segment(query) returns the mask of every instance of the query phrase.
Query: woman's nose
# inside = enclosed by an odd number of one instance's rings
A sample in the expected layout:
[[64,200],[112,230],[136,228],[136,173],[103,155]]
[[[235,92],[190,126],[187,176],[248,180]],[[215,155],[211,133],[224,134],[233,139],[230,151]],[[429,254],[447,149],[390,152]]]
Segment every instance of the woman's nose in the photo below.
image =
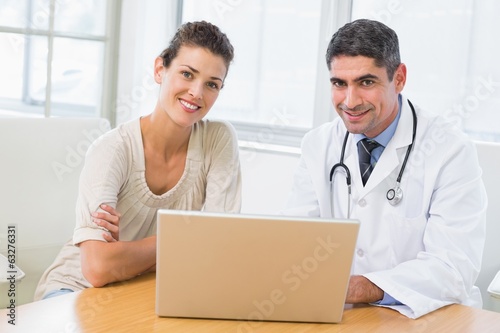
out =
[[203,84],[200,82],[193,81],[190,86],[189,89],[188,93],[196,99],[201,99],[203,95]]

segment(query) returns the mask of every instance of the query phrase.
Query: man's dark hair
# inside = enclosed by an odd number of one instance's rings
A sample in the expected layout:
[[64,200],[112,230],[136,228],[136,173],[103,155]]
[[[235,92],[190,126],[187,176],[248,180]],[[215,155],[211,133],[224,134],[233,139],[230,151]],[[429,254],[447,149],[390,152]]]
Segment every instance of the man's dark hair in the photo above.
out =
[[360,19],[346,24],[342,27],[333,35],[326,52],[326,60],[329,71],[331,68],[331,61],[338,56],[363,56],[375,59],[375,65],[379,67],[385,67],[390,81],[392,81],[395,72],[401,62],[400,57],[398,36],[392,29],[380,22],[366,19]]

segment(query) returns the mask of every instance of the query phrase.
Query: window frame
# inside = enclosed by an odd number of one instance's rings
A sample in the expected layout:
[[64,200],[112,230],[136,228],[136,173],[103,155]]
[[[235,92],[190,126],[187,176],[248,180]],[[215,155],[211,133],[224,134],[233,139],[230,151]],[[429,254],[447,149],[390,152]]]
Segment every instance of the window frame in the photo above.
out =
[[[57,0],[50,0],[48,17],[49,25],[47,30],[34,28],[30,26],[20,28],[0,25],[0,33],[10,33],[19,35],[24,38],[34,36],[47,37],[47,43],[46,84],[43,117],[49,117],[53,116],[52,111],[54,105],[61,105],[63,104],[51,102],[52,86],[52,74],[53,44],[54,38],[64,38],[81,40],[102,42],[104,46],[103,68],[101,101],[97,108],[95,116],[109,119],[113,123],[115,116],[114,108],[116,103],[118,66],[117,58],[118,58],[120,23],[121,9],[123,0],[106,0],[106,28],[103,36],[98,36],[82,33],[73,33],[54,31],[55,7]],[[28,111],[38,104],[28,100],[29,75],[26,69],[29,64],[29,55],[25,55],[23,63],[23,89],[20,103],[3,109],[21,114],[27,111],[26,116],[35,116],[38,112]],[[30,8],[32,0],[26,0]],[[29,8],[26,13],[30,16]],[[71,105],[66,106],[71,109]]]

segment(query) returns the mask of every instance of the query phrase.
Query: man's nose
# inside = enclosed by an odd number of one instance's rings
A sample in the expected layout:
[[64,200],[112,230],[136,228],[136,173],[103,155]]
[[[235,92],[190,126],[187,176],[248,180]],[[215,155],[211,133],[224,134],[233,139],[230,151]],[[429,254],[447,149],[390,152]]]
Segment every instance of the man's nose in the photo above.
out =
[[357,106],[361,104],[361,101],[359,93],[356,87],[348,87],[345,94],[344,103],[349,109],[353,109]]

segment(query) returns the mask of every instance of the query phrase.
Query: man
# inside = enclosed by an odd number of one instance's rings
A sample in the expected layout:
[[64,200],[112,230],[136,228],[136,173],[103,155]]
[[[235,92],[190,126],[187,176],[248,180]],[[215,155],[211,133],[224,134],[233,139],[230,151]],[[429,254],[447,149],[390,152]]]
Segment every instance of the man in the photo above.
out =
[[334,34],[327,49],[326,59],[330,75],[332,103],[340,117],[309,132],[302,141],[302,154],[285,214],[359,219],[360,227],[346,303],[371,303],[392,308],[411,318],[416,318],[448,304],[457,303],[478,307],[483,306],[479,290],[474,286],[480,267],[485,235],[485,213],[487,201],[474,144],[462,133],[437,115],[429,114],[413,106],[401,93],[405,85],[407,72],[406,67],[400,60],[398,38],[395,32],[380,22],[362,19],[347,24]]

